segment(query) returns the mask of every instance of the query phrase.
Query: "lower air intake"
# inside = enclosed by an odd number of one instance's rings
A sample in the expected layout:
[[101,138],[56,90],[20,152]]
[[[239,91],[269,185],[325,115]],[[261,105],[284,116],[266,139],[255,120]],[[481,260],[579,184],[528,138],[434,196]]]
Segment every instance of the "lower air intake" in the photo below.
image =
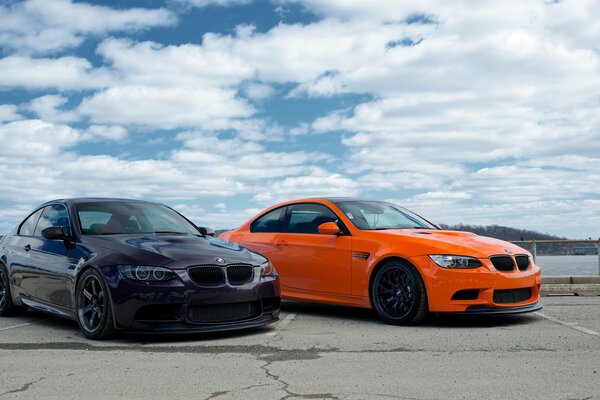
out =
[[493,299],[494,303],[499,304],[504,304],[517,303],[525,301],[531,298],[531,288],[521,288],[519,289],[495,290],[493,295]]
[[256,301],[254,302],[237,303],[227,304],[222,304],[195,306],[190,307],[188,318],[190,322],[197,323],[222,323],[239,321],[258,317],[261,313],[261,309],[260,302]]

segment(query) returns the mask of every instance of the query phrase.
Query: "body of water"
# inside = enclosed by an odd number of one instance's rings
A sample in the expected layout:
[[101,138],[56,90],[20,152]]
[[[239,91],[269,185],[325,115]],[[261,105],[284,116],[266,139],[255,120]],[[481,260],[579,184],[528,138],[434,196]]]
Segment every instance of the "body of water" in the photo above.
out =
[[543,276],[581,276],[598,275],[598,255],[575,255],[571,256],[536,256],[536,264],[541,267]]

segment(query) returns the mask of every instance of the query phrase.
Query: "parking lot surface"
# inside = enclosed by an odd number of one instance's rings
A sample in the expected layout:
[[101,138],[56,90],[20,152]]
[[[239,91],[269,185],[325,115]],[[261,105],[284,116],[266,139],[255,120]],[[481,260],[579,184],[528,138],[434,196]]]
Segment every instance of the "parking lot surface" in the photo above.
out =
[[95,342],[83,338],[76,323],[32,312],[23,317],[0,318],[0,399],[43,398],[48,399],[117,398],[144,399],[164,398],[227,399],[600,399],[600,297],[544,297],[545,309],[540,313],[489,318],[446,316],[432,317],[423,325],[412,327],[389,326],[379,321],[372,311],[304,303],[284,302],[280,322],[263,328],[220,334],[162,336],[122,335],[111,341]]

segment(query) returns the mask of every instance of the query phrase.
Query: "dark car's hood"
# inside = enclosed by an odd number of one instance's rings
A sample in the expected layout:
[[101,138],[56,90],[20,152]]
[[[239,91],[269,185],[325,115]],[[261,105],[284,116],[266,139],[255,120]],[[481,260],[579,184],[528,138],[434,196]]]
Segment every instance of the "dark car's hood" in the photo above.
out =
[[[90,236],[86,237],[86,243],[93,245],[100,246],[105,249],[120,253],[124,257],[123,263],[134,263],[138,265],[150,264],[154,265],[159,264],[185,267],[191,265],[244,263],[258,265],[264,260],[261,256],[254,254],[237,244],[216,238],[178,235],[160,235],[120,235]],[[217,262],[217,258],[224,260],[224,262]]]

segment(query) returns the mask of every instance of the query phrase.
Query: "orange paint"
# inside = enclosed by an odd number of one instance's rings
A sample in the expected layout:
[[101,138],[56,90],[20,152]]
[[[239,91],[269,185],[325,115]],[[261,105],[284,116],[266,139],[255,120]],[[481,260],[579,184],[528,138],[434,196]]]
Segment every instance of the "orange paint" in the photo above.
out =
[[[221,238],[239,243],[268,257],[280,275],[282,298],[371,308],[370,283],[375,270],[385,261],[395,258],[406,260],[418,271],[425,285],[429,312],[465,312],[470,306],[487,306],[495,309],[519,307],[534,304],[539,300],[539,287],[541,283],[541,270],[532,261],[530,253],[514,244],[465,232],[423,229],[362,230],[357,228],[344,212],[328,199],[312,198],[281,203],[262,212],[237,229],[222,234]],[[307,203],[323,205],[336,215],[342,228],[342,234],[267,232],[251,232],[252,223],[269,212],[290,205]],[[477,258],[483,265],[473,269],[445,269],[432,262],[429,254],[467,256]],[[526,255],[530,257],[530,267],[522,271],[515,266],[514,271],[502,272],[494,268],[489,256]],[[531,297],[524,301],[500,304],[493,301],[493,290],[531,288]],[[477,298],[472,300],[452,300],[454,293],[467,289],[475,289],[479,291]],[[330,223],[320,227],[332,229]]]

